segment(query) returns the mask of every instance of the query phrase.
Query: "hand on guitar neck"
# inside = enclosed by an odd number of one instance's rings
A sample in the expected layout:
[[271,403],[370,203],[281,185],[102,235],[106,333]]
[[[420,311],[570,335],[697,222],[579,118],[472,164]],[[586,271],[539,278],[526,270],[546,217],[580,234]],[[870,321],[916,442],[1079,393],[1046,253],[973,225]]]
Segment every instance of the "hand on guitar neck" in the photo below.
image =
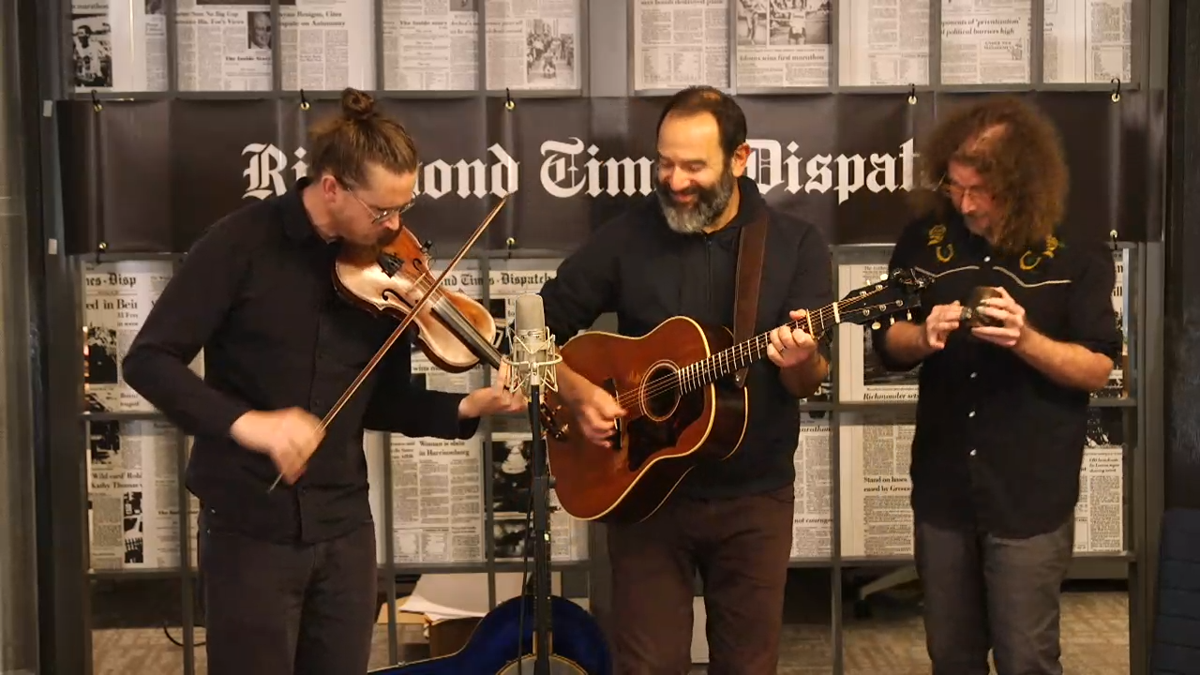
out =
[[591,442],[602,447],[611,447],[609,439],[613,432],[617,419],[627,414],[610,393],[571,370],[565,362],[556,365],[559,391],[563,399],[571,408],[577,419],[577,428]]

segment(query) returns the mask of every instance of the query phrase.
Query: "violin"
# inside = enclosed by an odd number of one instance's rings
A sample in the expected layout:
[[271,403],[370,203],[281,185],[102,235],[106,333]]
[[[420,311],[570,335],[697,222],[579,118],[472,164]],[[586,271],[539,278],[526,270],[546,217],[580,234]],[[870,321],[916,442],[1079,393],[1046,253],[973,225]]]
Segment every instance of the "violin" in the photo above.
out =
[[[371,313],[400,319],[400,323],[319,424],[324,431],[387,352],[413,322],[419,327],[417,341],[430,361],[447,372],[460,373],[475,367],[481,360],[499,371],[503,364],[503,357],[493,342],[498,328],[489,311],[478,302],[462,293],[442,287],[442,282],[479,238],[507,201],[506,195],[491,211],[442,272],[435,279],[430,269],[428,251],[402,223],[397,238],[383,247],[343,246],[334,265],[332,279],[336,290],[346,301]],[[548,405],[542,400],[540,410],[543,430],[557,438],[565,435],[567,427],[558,423]],[[268,490],[272,491],[283,477],[281,472]]]
[[[418,330],[416,340],[426,357],[441,370],[456,374],[468,371],[484,359],[494,368],[500,368],[500,354],[493,345],[497,331],[496,320],[482,304],[460,292],[441,286],[430,269],[427,248],[419,243],[415,235],[402,224],[396,239],[383,247],[363,247],[343,246],[334,265],[333,282],[338,293],[348,302],[373,314],[386,315],[401,320],[412,314]],[[412,311],[427,294],[430,300],[417,312]]]

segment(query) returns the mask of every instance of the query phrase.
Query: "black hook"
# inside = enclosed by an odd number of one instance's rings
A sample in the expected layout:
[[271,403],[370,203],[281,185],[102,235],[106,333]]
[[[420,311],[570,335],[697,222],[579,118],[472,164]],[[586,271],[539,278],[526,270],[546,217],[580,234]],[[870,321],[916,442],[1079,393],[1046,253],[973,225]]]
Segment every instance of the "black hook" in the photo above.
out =
[[107,249],[107,243],[102,241],[98,243],[96,252],[95,253],[95,263],[100,265],[101,261],[101,256]]
[[506,95],[505,100],[505,108],[511,112],[515,107],[515,102],[511,96],[510,89],[506,87],[505,91]]
[[516,246],[516,240],[512,237],[508,237],[506,240],[507,258],[511,259],[513,254],[513,250]]
[[1114,86],[1114,88],[1110,95],[1112,102],[1119,102],[1121,98],[1121,82],[1120,78],[1115,77],[1110,81]]
[[306,111],[310,109],[310,104],[306,97],[304,90],[300,88],[300,98],[301,100],[300,105],[300,109]]
[[1111,243],[1112,249],[1114,253],[1118,250],[1118,231],[1114,229],[1109,232]]
[[97,90],[93,89],[91,92],[91,98],[93,105],[94,111],[97,112],[101,111],[103,107],[99,99],[98,95]]
[[916,90],[915,87],[915,83],[910,83],[909,88],[908,98],[908,102],[911,106],[917,102]]

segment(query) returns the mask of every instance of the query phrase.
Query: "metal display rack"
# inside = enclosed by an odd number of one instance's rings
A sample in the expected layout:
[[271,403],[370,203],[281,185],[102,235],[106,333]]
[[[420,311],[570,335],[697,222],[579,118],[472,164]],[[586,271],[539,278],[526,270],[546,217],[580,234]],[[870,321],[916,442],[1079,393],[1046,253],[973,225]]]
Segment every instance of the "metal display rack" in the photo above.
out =
[[[91,673],[90,579],[177,577],[181,582],[184,673],[195,673],[194,569],[189,565],[193,541],[183,480],[186,440],[178,442],[180,566],[172,570],[89,572],[85,461],[87,426],[93,422],[161,419],[157,414],[80,413],[83,383],[79,283],[81,258],[65,259],[49,250],[46,281],[47,321],[52,343],[46,392],[49,410],[44,431],[49,451],[38,477],[54,508],[54,519],[41,522],[39,573],[53,588],[45,593],[42,623],[43,655],[56,659],[47,672]],[[1145,673],[1148,660],[1144,627],[1148,624],[1157,533],[1146,524],[1157,523],[1162,501],[1152,496],[1161,490],[1162,420],[1148,411],[1162,409],[1161,324],[1163,250],[1158,240],[1147,243],[1119,243],[1131,251],[1129,281],[1131,327],[1128,399],[1094,400],[1095,407],[1120,407],[1125,421],[1125,550],[1112,555],[1077,556],[1077,571],[1083,576],[1123,577],[1129,579],[1131,674]],[[580,0],[578,90],[486,90],[486,2],[479,2],[479,89],[470,91],[398,92],[384,90],[382,23],[384,0],[374,0],[374,49],[377,96],[385,98],[506,98],[517,112],[522,98],[664,95],[669,91],[633,91],[633,1]],[[166,2],[168,85],[163,92],[74,93],[70,87],[70,2],[59,0],[39,7],[41,52],[48,60],[44,100],[90,99],[101,105],[107,100],[272,98],[301,100],[301,92],[282,90],[280,40],[272,40],[272,90],[244,92],[194,92],[178,90],[176,1]],[[914,404],[840,400],[834,374],[831,401],[802,403],[802,409],[830,414],[832,546],[829,559],[793,561],[792,566],[828,568],[831,572],[832,673],[844,672],[843,579],[848,569],[898,567],[903,580],[907,558],[848,558],[841,555],[839,432],[842,414],[914,410]],[[730,0],[730,93],[792,95],[843,93],[912,96],[988,91],[1111,91],[1112,83],[1052,85],[1043,82],[1042,31],[1032,30],[1031,83],[1017,85],[940,86],[940,40],[931,39],[929,86],[853,87],[838,85],[838,2],[831,9],[830,86],[753,89],[737,87],[736,0]],[[485,420],[479,432],[485,438],[481,471],[485,472],[485,561],[475,564],[396,565],[392,537],[384,536],[385,563],[379,568],[389,611],[389,658],[398,661],[398,639],[394,605],[397,574],[488,573],[490,604],[496,605],[495,573],[523,570],[522,564],[495,562],[492,545],[491,481],[486,479],[494,425]],[[1133,82],[1119,84],[1120,92],[1160,86],[1165,74],[1165,33],[1166,3],[1159,0],[1133,0]],[[42,207],[47,239],[62,241],[63,229],[55,121],[47,111],[42,119]],[[593,607],[604,610],[604,574],[592,574],[594,565],[604,565],[601,526],[592,526],[589,545],[590,560],[552,566],[563,573],[564,595],[591,598]],[[501,251],[478,250],[469,256],[486,276],[493,261],[561,258],[565,251],[530,250],[517,246]],[[391,463],[384,461],[384,533],[392,531]],[[836,286],[836,267],[880,246],[833,246]],[[98,253],[91,258],[100,262],[181,256],[149,253],[135,256]],[[930,36],[940,35],[941,5],[935,1],[930,7]],[[1045,0],[1032,0],[1032,26],[1042,26]],[[308,100],[335,98],[338,91],[303,91]],[[511,114],[499,130],[501,143],[513,139]],[[279,25],[280,2],[271,0],[273,25]],[[868,593],[887,584],[881,581],[864,588]],[[511,224],[513,208],[500,216]],[[483,302],[490,300],[489,286],[484,284]]]

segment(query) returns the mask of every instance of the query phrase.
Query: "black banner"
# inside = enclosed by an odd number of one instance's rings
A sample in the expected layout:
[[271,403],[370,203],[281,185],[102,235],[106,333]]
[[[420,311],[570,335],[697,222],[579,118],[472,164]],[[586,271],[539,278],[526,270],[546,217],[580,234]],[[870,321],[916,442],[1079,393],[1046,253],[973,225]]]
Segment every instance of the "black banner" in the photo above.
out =
[[[657,121],[664,98],[524,99],[509,107],[503,99],[380,100],[381,107],[409,127],[422,157],[417,204],[404,218],[418,236],[454,252],[501,196],[511,194],[509,204],[476,248],[504,249],[508,242],[522,249],[570,251],[595,227],[650,190]],[[299,100],[184,100],[107,102],[97,111],[90,101],[61,101],[56,113],[61,130],[68,254],[182,252],[214,221],[250,200],[284,192],[305,170],[305,131],[313,121],[336,110],[336,101],[315,101],[305,110]],[[738,99],[748,117],[753,152],[748,170],[771,202],[816,224],[833,244],[892,243],[909,215],[904,194],[916,181],[915,159],[939,112],[977,95],[924,94],[911,104],[907,95],[742,96]],[[1063,136],[1072,175],[1065,236],[1108,237],[1112,229],[1125,241],[1145,241],[1161,211],[1163,102],[1129,91],[1114,103],[1107,92],[1027,93],[1056,121]]]

